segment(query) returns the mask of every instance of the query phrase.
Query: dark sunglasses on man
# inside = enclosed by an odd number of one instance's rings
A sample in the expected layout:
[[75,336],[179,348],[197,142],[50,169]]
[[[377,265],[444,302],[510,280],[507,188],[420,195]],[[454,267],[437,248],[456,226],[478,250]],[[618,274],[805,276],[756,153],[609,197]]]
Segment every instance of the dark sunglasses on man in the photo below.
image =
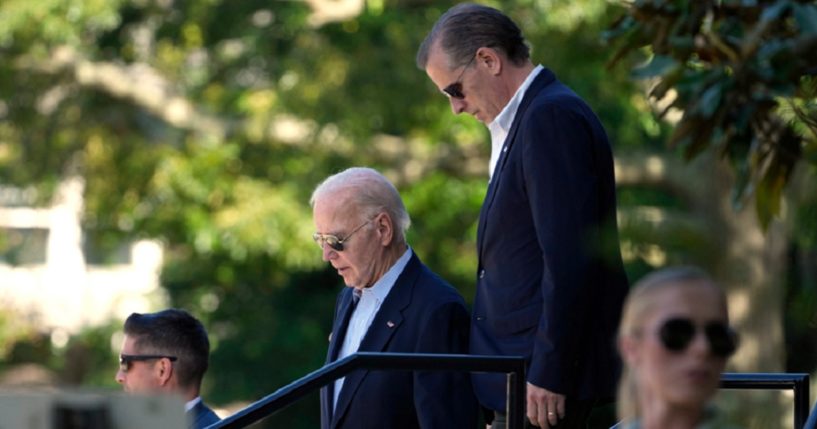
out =
[[128,372],[130,369],[133,362],[140,361],[146,361],[166,358],[173,362],[179,359],[175,356],[163,355],[135,355],[121,354],[119,357],[119,364],[121,372]]
[[461,100],[465,98],[465,95],[462,90],[463,90],[462,79],[464,75],[466,70],[469,68],[476,58],[476,53],[469,61],[465,66],[459,76],[454,83],[450,84],[441,90],[450,97],[456,99]]
[[[658,334],[663,346],[668,350],[673,352],[680,353],[687,349],[698,332],[700,328],[691,320],[687,318],[673,318],[664,322],[659,329]],[[716,321],[705,324],[702,328],[709,347],[710,353],[715,356],[722,358],[730,357],[738,347],[738,334],[725,323]]]

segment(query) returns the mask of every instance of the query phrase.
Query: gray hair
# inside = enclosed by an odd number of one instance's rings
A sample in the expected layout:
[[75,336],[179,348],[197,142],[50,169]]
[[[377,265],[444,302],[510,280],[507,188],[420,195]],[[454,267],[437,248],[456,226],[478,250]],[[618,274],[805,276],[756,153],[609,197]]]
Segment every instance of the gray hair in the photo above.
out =
[[466,64],[471,60],[480,47],[490,47],[502,52],[516,65],[521,65],[529,59],[529,49],[519,28],[511,19],[498,10],[490,7],[469,3],[462,3],[451,8],[440,17],[421,44],[416,57],[416,62],[418,69],[425,70],[432,47],[438,42],[444,53],[448,55],[452,68]]
[[350,204],[353,204],[362,218],[370,218],[379,212],[385,211],[395,224],[397,242],[405,242],[405,235],[411,223],[410,217],[396,188],[387,178],[377,171],[371,168],[361,167],[353,167],[328,177],[316,187],[310,199],[310,205],[314,208],[315,202],[326,195],[348,190],[351,196]]

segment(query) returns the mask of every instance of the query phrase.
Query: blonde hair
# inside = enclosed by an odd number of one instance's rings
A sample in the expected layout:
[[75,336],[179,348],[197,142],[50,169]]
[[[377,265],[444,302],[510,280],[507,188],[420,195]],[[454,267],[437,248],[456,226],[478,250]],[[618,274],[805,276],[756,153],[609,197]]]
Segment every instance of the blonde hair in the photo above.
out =
[[[707,273],[697,267],[687,266],[663,268],[645,276],[634,285],[625,301],[618,333],[619,338],[638,335],[643,321],[654,308],[656,293],[671,287],[705,284],[713,286],[718,292],[724,308],[726,310],[726,298],[723,292]],[[634,370],[625,363],[619,384],[617,402],[617,410],[619,418],[624,421],[630,421],[636,419],[642,414],[638,402],[638,388]]]

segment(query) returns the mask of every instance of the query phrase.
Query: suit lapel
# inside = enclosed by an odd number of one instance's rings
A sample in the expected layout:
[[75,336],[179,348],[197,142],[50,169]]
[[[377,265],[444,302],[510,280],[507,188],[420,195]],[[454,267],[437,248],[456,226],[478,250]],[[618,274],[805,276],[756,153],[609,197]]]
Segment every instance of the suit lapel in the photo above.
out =
[[193,423],[192,427],[195,428],[201,426],[202,422],[206,415],[206,408],[202,400],[199,400],[190,411],[192,414],[193,419]]
[[[403,322],[403,311],[410,303],[415,281],[420,272],[421,266],[419,259],[413,254],[407,265],[396,281],[374,318],[359,347],[359,351],[374,352],[381,352],[386,351],[390,340]],[[336,427],[343,416],[361,383],[368,374],[368,370],[357,370],[347,375],[344,382],[332,420],[332,428]]]
[[202,414],[200,406],[201,406],[201,402],[199,402],[192,408],[188,411],[192,421],[191,428],[193,428],[197,427],[199,423],[199,419],[201,418]]
[[[343,343],[349,322],[354,309],[353,302],[353,291],[349,288],[345,288],[340,298],[339,309],[335,319],[335,324],[332,331],[330,343],[326,361],[327,364],[336,361],[340,348]],[[336,382],[332,381],[326,385],[321,389],[323,413],[329,420],[333,414],[334,388]]]
[[353,292],[350,288],[346,288],[343,292],[340,305],[339,313],[340,317],[336,319],[336,323],[332,333],[332,337],[330,342],[329,349],[327,356],[327,364],[336,360],[341,346],[343,343],[347,329],[353,310]]
[[502,154],[498,159],[497,164],[492,177],[489,183],[488,189],[481,209],[478,228],[477,239],[478,256],[482,255],[484,231],[487,221],[487,215],[492,205],[497,190],[501,181],[503,170],[520,126],[521,120],[525,112],[532,102],[544,88],[555,80],[555,76],[549,69],[542,69],[528,88],[516,113],[507,137],[503,145]]

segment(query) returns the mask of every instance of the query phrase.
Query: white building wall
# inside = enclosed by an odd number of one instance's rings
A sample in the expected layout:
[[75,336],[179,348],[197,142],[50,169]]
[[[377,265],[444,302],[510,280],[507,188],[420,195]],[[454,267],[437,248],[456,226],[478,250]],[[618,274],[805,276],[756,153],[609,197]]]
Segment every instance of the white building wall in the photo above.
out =
[[71,178],[61,183],[56,193],[52,207],[45,209],[36,209],[24,207],[0,207],[0,228],[38,228],[49,231],[44,264],[13,266],[0,262],[0,304],[12,307],[18,312],[32,317],[44,327],[68,334],[75,333],[84,327],[100,325],[114,318],[123,319],[132,312],[150,312],[166,306],[169,299],[158,284],[163,252],[161,244],[155,241],[138,241],[132,245],[130,264],[98,266],[87,265],[83,254],[80,218],[82,212],[84,183],[81,178]]

